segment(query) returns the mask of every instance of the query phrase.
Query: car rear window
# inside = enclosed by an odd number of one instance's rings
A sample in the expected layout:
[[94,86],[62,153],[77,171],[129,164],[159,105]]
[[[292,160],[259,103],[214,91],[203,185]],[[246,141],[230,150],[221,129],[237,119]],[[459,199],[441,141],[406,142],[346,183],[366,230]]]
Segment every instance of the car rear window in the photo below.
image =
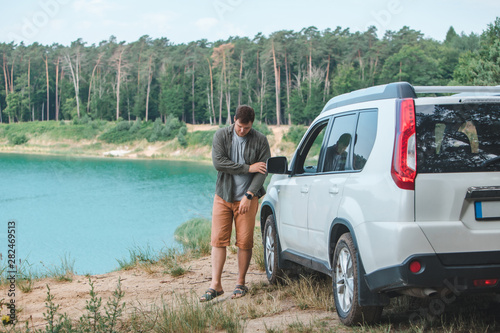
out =
[[500,103],[485,103],[481,104],[472,103],[468,104],[434,105],[416,106],[417,157],[417,172],[424,173],[469,172],[492,171],[500,171]]

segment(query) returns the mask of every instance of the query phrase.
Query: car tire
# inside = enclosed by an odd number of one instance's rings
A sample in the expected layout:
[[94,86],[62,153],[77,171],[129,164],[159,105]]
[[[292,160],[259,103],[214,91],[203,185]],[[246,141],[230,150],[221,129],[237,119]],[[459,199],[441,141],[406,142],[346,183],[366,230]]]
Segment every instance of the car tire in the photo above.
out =
[[359,291],[357,261],[357,250],[355,246],[350,233],[345,233],[338,240],[335,248],[333,262],[333,290],[335,305],[340,321],[344,324],[349,326],[361,323],[371,323],[379,321],[383,308],[382,306],[360,306],[358,300]]
[[273,215],[269,215],[266,220],[263,236],[264,260],[265,268],[268,281],[272,284],[276,284],[283,275],[282,271],[279,267],[279,249],[278,236],[275,224]]

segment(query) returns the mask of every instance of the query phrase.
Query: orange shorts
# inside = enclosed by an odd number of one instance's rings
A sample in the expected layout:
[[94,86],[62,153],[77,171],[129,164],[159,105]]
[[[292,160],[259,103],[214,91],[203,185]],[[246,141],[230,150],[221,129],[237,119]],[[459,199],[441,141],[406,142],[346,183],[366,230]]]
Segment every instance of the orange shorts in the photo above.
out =
[[238,212],[240,201],[236,201],[232,203],[227,202],[217,195],[215,195],[213,207],[211,239],[211,245],[214,247],[226,247],[230,245],[230,241],[232,229],[233,221],[234,220],[236,235],[236,241],[235,245],[239,248],[245,250],[253,248],[253,237],[255,224],[255,220],[258,209],[258,197],[253,197],[250,208],[248,212],[242,215],[241,216]]

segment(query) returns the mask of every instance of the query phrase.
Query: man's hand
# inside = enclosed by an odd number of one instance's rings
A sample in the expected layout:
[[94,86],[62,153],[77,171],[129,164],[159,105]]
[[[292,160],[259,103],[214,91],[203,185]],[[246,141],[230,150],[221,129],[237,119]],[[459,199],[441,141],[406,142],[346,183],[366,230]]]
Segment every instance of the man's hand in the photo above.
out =
[[245,195],[240,202],[239,207],[239,214],[243,215],[248,212],[251,204],[251,200],[248,200],[248,199]]
[[249,166],[249,173],[257,173],[266,174],[267,169],[266,167],[266,163],[264,162],[257,162]]

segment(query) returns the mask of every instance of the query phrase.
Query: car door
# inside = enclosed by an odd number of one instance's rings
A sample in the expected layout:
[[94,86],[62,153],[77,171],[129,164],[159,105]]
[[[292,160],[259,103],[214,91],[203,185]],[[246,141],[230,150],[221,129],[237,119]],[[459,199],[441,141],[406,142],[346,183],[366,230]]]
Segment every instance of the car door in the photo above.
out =
[[325,133],[328,127],[329,118],[312,125],[299,146],[292,162],[290,177],[283,179],[276,183],[279,187],[279,212],[277,217],[280,225],[280,238],[282,250],[289,250],[300,253],[310,253],[308,249],[310,245],[307,241],[308,213],[309,191],[318,173],[318,168],[321,164],[320,156],[321,148],[323,144]]
[[357,114],[346,114],[345,115],[334,117],[327,143],[324,147],[324,157],[322,160],[322,166],[316,177],[312,178],[309,185],[308,212],[308,219],[307,232],[309,245],[306,253],[317,260],[323,262],[328,262],[328,238],[331,224],[337,216],[338,209],[343,197],[343,191],[345,183],[353,169],[351,155],[352,157],[353,136],[357,120]]

